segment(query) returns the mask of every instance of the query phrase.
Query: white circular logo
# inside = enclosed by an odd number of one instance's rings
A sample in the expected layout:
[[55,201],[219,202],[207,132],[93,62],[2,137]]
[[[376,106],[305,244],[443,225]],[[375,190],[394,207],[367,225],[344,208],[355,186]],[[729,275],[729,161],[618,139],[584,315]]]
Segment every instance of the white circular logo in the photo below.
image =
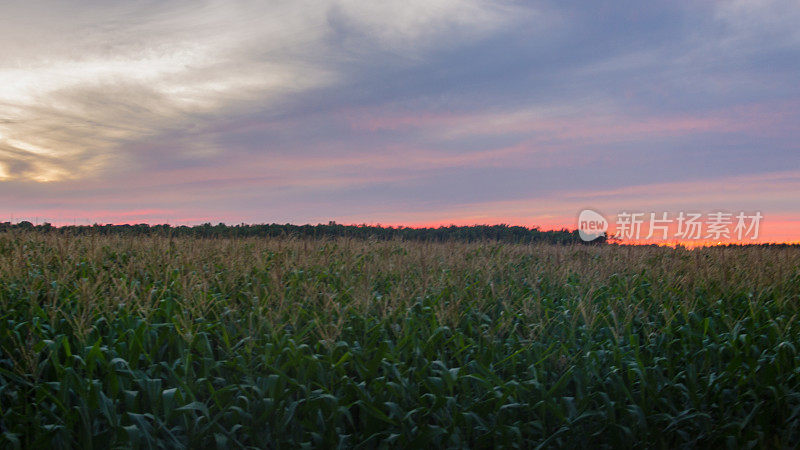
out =
[[608,229],[608,222],[602,214],[590,209],[586,209],[581,211],[578,217],[578,229],[580,238],[585,241],[591,241],[601,236],[603,236]]

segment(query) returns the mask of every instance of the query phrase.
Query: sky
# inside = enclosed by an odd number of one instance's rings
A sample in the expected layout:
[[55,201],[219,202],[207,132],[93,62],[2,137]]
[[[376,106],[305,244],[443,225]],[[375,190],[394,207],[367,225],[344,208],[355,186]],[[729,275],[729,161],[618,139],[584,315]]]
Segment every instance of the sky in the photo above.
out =
[[575,228],[579,211],[590,207],[612,220],[624,211],[762,213],[761,240],[800,242],[800,3],[793,1],[537,1],[421,0],[211,1],[97,1],[5,2],[0,8],[0,221],[36,220],[58,224],[115,223],[360,223],[413,226],[502,223],[550,228]]

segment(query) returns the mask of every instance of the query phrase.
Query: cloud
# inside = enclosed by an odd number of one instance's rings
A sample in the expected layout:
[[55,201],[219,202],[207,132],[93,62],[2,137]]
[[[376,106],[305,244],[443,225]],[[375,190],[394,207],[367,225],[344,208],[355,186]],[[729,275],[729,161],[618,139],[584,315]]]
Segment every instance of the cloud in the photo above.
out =
[[328,20],[334,30],[348,36],[344,46],[351,50],[358,48],[390,52],[406,57],[416,57],[422,52],[439,47],[458,44],[492,32],[514,21],[518,22],[526,16],[529,21],[536,13],[510,3],[478,1],[441,0],[437,1],[415,1],[393,0],[378,2],[365,2],[357,0],[343,0],[331,4],[328,14]]
[[[387,1],[328,0],[324,1],[221,2],[215,1],[41,3],[6,6],[0,21],[0,50],[0,213],[61,215],[139,211],[169,212],[173,217],[302,222],[334,218],[423,221],[473,217],[525,219],[525,208],[500,208],[507,203],[540,204],[531,216],[541,221],[564,220],[557,202],[569,193],[615,192],[628,199],[627,189],[657,185],[684,186],[681,197],[701,205],[709,201],[703,183],[763,176],[800,165],[800,84],[800,42],[795,25],[800,9],[793,2],[652,2],[645,7],[637,3],[487,2],[481,0]],[[765,203],[793,214],[797,185],[783,182],[763,195]],[[713,201],[751,197],[727,189]]]
[[[40,181],[85,178],[113,169],[136,167],[140,155],[123,152],[126,144],[147,140],[174,130],[207,126],[219,118],[260,110],[277,110],[290,96],[337,84],[341,75],[329,58],[346,57],[346,51],[329,40],[334,31],[331,17],[347,23],[351,33],[379,35],[376,47],[402,53],[432,46],[420,42],[454,32],[462,40],[470,33],[483,33],[502,24],[504,12],[476,2],[423,2],[383,3],[377,6],[345,1],[341,2],[275,2],[265,7],[260,2],[226,3],[178,3],[150,8],[100,4],[88,16],[62,13],[61,21],[69,23],[74,16],[73,29],[50,14],[43,14],[33,39],[19,26],[6,31],[5,41],[24,43],[16,52],[6,50],[5,63],[0,63],[0,104],[4,109],[0,132],[3,145],[0,155],[3,179],[29,179]],[[43,11],[21,10],[9,15],[29,19]],[[54,24],[58,34],[47,28]],[[196,154],[188,150],[187,158]]]

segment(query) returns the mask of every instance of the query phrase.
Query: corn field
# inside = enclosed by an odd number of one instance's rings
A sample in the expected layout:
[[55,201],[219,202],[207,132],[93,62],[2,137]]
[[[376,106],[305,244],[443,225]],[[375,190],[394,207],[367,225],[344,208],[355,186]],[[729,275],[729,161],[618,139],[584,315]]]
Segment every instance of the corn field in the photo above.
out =
[[25,231],[0,232],[0,448],[252,448],[589,447],[794,447],[800,440],[800,247],[754,247],[683,249],[656,247],[389,241],[342,238],[206,238],[153,236],[71,236]]

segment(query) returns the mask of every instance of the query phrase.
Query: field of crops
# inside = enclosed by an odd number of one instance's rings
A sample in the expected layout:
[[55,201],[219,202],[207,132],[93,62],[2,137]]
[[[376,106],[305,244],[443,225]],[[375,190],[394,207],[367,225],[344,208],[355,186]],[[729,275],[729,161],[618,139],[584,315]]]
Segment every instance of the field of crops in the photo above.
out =
[[342,239],[223,239],[155,236],[64,236],[56,233],[0,232],[0,448],[139,448],[432,447],[565,447],[793,446],[800,442],[800,248],[712,248],[692,250],[648,247],[529,245],[486,243],[436,243]]

